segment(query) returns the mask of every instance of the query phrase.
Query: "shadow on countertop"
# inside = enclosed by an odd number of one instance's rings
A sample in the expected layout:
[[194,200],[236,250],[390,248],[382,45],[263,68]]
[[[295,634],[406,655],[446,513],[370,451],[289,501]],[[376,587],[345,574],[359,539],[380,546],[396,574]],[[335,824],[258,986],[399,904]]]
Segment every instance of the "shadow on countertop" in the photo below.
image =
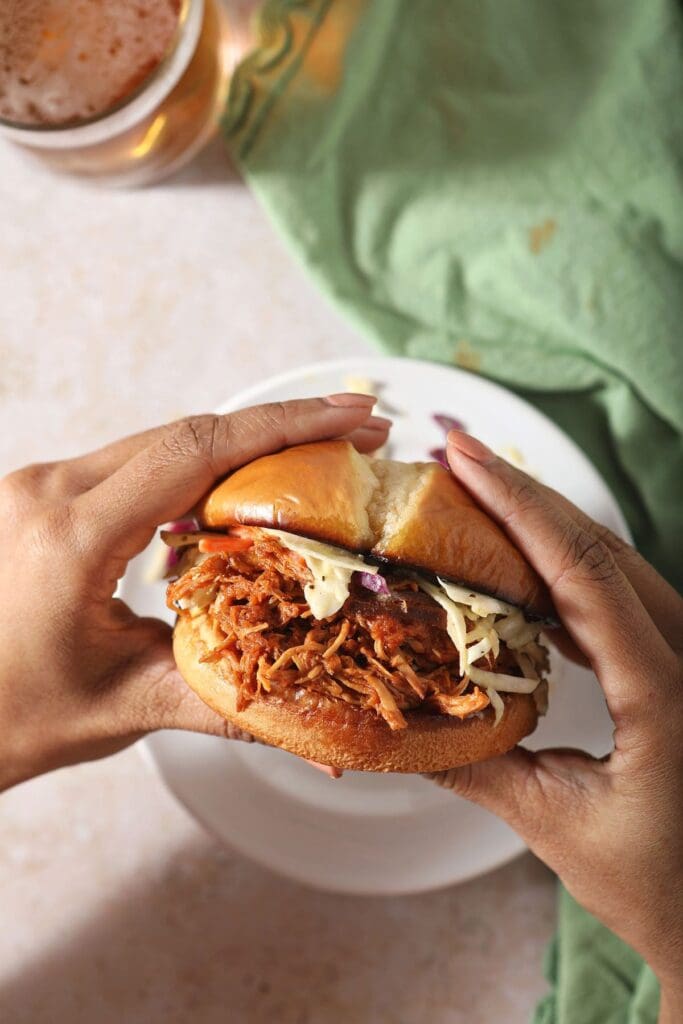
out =
[[[99,913],[0,986],[0,1019],[15,1024],[219,1024],[342,1024],[490,1024],[491,1020],[525,1021],[545,987],[541,972],[541,952],[553,928],[555,891],[553,875],[529,854],[487,876],[461,886],[421,896],[371,899],[325,894],[282,880],[204,837],[157,865],[151,885],[127,885],[125,897],[110,893]],[[45,893],[45,898],[68,899],[68,894]]]
[[168,189],[173,188],[203,187],[216,184],[235,185],[242,185],[244,180],[231,155],[228,145],[221,136],[217,135],[187,164],[170,177],[151,187]]

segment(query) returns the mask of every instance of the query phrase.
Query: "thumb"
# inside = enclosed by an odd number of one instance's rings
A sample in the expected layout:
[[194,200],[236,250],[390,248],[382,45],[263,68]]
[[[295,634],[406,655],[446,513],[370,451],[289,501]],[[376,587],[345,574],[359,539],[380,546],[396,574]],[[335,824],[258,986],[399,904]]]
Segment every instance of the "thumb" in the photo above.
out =
[[[167,681],[176,696],[169,704],[167,693],[165,718],[157,728],[182,729],[235,740],[262,743],[263,741],[228,721],[208,707],[187,685],[177,670],[168,672]],[[307,763],[323,774],[334,780],[340,778],[343,773],[338,768],[309,759]]]
[[[263,742],[214,711],[188,686],[176,666],[171,647],[172,628],[158,619],[137,619],[136,631],[147,638],[140,656],[128,664],[128,704],[134,720],[128,731],[140,735],[162,729],[178,729],[247,742]],[[333,779],[339,779],[343,773],[340,769],[313,761],[308,761],[314,768]]]
[[556,851],[566,845],[567,838],[579,827],[592,800],[590,796],[601,772],[602,764],[580,751],[555,749],[534,753],[517,746],[507,754],[485,761],[454,768],[438,773],[427,773],[424,777],[468,800],[478,804],[507,822],[537,855],[553,866]]
[[165,691],[163,698],[157,706],[157,718],[155,729],[177,729],[201,733],[223,738],[251,742],[255,740],[253,736],[211,709],[197,695],[187,684],[174,665],[164,677]]
[[142,735],[162,729],[183,729],[233,739],[252,740],[251,736],[216,713],[197,696],[184,680],[176,665],[172,648],[172,627],[159,619],[133,617],[129,609],[124,610],[129,619],[124,638],[119,638],[121,664],[113,674],[115,685],[111,686],[108,703],[110,732]]

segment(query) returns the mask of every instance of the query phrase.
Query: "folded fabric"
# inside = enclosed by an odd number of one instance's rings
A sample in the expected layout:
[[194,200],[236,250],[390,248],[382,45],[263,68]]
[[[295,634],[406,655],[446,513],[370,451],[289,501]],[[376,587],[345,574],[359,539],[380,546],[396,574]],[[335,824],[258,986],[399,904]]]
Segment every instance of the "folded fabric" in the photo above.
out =
[[[262,46],[245,60],[234,79],[224,128],[247,178],[292,248],[322,287],[365,333],[387,351],[455,364],[498,380],[527,398],[571,434],[595,463],[622,504],[638,547],[676,585],[683,586],[683,549],[679,540],[683,494],[683,118],[683,13],[674,0],[506,0],[271,0],[262,11]],[[562,894],[558,937],[550,966],[556,990],[539,1011],[538,1021],[566,1024],[655,1021],[657,984],[635,955]]]
[[579,905],[560,886],[558,904],[558,927],[556,935],[546,953],[545,973],[552,986],[551,991],[538,1006],[532,1024],[656,1024],[659,1006],[659,988],[655,976],[636,954]]

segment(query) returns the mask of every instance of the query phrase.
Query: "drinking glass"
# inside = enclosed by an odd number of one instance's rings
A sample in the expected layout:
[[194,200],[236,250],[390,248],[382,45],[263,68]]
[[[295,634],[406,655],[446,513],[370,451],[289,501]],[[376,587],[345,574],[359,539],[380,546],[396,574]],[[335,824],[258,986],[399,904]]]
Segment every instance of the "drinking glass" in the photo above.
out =
[[56,169],[120,185],[144,185],[171,174],[194,156],[216,132],[227,96],[231,72],[251,42],[249,25],[257,0],[234,0],[233,4],[211,0],[0,0],[0,132]]

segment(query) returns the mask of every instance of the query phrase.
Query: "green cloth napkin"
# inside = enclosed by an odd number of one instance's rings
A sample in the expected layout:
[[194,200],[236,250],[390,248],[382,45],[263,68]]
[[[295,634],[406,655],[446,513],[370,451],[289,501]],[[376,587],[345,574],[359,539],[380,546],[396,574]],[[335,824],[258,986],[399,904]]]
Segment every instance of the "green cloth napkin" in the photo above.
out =
[[558,929],[545,957],[545,973],[552,986],[551,991],[537,1007],[532,1024],[656,1024],[659,1006],[659,988],[655,976],[636,953],[610,932],[585,910],[560,885],[558,905]]
[[[390,352],[457,364],[501,382],[525,397],[571,434],[595,463],[622,504],[638,548],[678,587],[683,585],[683,549],[679,537],[683,506],[683,15],[675,0],[314,0],[270,0],[261,14],[262,46],[243,63],[233,81],[224,127],[249,182],[294,250],[321,286],[368,336]],[[559,933],[548,966],[555,988],[536,1020],[564,1024],[655,1021],[657,985],[635,955],[565,896],[561,895]]]

